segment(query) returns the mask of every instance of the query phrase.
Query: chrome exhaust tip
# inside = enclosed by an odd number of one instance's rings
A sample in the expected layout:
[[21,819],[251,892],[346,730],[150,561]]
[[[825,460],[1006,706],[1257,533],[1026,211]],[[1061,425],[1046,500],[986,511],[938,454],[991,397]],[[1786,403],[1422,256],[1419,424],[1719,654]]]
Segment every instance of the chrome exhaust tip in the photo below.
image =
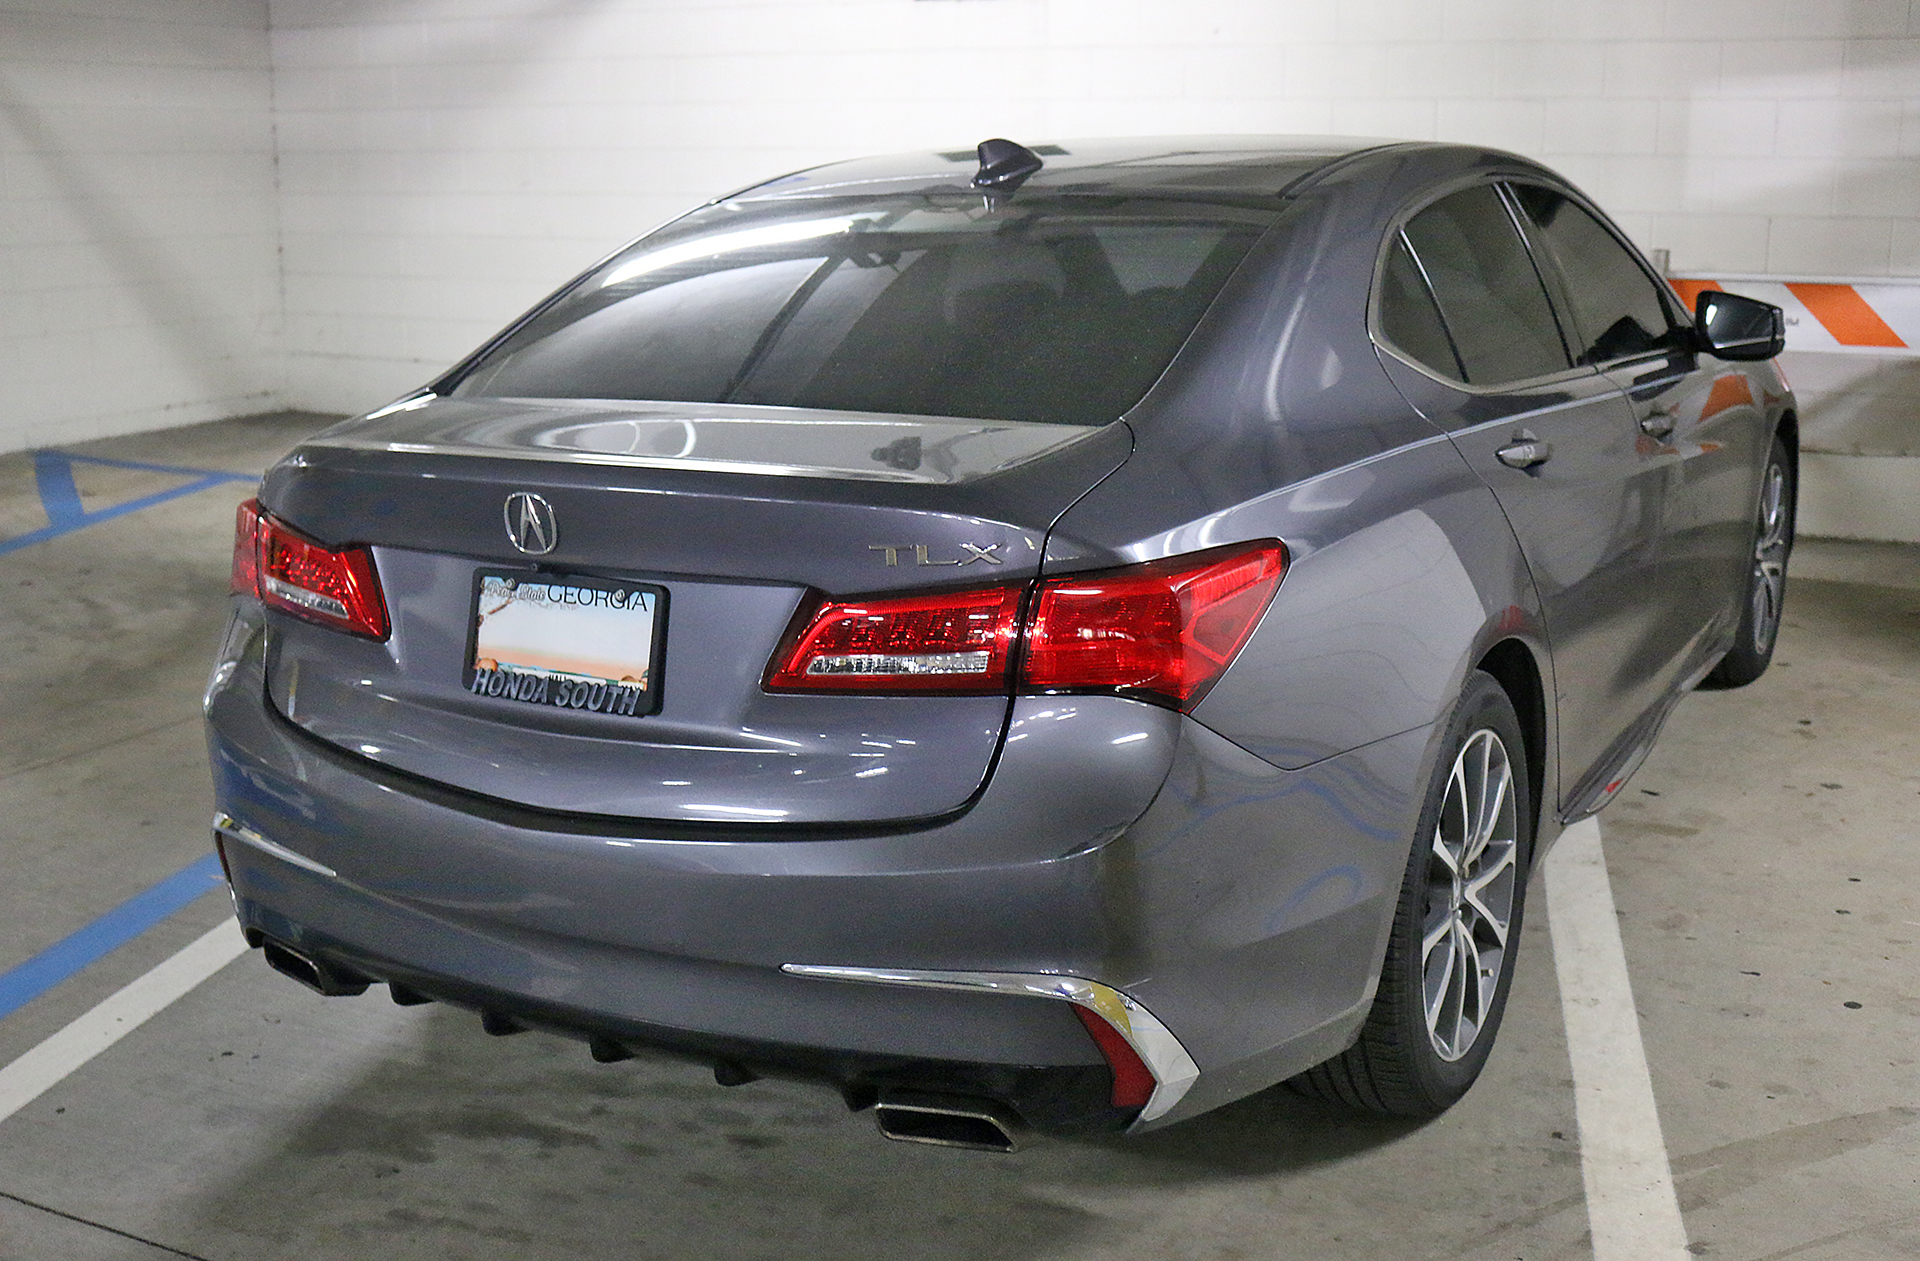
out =
[[903,1090],[883,1092],[875,1105],[876,1121],[882,1135],[891,1140],[958,1148],[1009,1153],[1020,1149],[1025,1129],[1015,1114],[1003,1105],[986,1099]]
[[371,979],[349,969],[326,963],[270,938],[262,938],[260,943],[265,960],[275,970],[324,996],[355,996],[364,993],[372,983]]

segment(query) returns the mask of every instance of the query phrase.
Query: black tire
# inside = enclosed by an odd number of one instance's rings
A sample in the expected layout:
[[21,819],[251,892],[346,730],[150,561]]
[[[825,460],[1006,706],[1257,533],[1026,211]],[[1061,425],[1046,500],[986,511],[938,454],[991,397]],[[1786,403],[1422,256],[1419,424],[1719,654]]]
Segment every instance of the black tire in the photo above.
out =
[[[1425,1118],[1442,1113],[1468,1091],[1487,1061],[1506,1003],[1520,931],[1533,827],[1532,801],[1525,744],[1513,705],[1501,686],[1486,673],[1474,672],[1451,716],[1421,813],[1374,1003],[1357,1042],[1345,1052],[1292,1080],[1296,1090],[1374,1113]],[[1480,827],[1469,827],[1465,808],[1475,799],[1475,774],[1482,785],[1491,784],[1504,764],[1506,792]],[[1476,985],[1464,985],[1461,961],[1472,961]],[[1430,992],[1437,997],[1437,1017],[1429,1018]]]
[[1787,563],[1793,543],[1795,492],[1794,466],[1784,440],[1774,436],[1762,482],[1751,560],[1743,593],[1742,614],[1734,646],[1705,678],[1705,686],[1725,688],[1743,686],[1759,678],[1768,669],[1778,636],[1784,600]]

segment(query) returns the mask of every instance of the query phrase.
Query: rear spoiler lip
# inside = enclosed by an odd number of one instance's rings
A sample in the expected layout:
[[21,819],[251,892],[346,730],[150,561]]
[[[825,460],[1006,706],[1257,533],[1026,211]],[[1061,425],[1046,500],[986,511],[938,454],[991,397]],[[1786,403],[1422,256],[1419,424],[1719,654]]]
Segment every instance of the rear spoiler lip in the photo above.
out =
[[1109,425],[1082,425],[838,411],[739,404],[557,399],[465,401],[422,395],[313,436],[302,447],[417,455],[443,455],[589,465],[950,486],[980,480],[1058,452],[1107,429]]

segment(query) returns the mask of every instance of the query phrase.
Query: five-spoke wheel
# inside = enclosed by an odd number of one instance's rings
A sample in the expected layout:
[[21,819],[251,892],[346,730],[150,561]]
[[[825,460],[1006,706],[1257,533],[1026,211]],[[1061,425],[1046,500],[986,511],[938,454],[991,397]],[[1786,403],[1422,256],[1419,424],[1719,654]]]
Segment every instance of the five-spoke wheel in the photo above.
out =
[[1511,982],[1521,920],[1533,825],[1533,792],[1526,744],[1513,703],[1499,681],[1475,670],[1437,736],[1434,766],[1417,826],[1372,1008],[1353,1047],[1292,1080],[1297,1089],[1372,1111],[1414,1117],[1436,1115],[1463,1096],[1478,1075],[1491,1049]]
[[1519,832],[1511,765],[1506,747],[1496,730],[1485,728],[1474,732],[1454,760],[1430,847],[1426,914],[1421,948],[1425,1023],[1434,1050],[1444,1061],[1457,1061],[1469,1051],[1489,1023],[1505,965],[1515,904]]
[[1763,477],[1739,628],[1734,645],[1706,679],[1709,684],[1730,688],[1750,683],[1764,673],[1771,660],[1782,619],[1788,558],[1793,542],[1794,510],[1794,467],[1784,440],[1774,437]]

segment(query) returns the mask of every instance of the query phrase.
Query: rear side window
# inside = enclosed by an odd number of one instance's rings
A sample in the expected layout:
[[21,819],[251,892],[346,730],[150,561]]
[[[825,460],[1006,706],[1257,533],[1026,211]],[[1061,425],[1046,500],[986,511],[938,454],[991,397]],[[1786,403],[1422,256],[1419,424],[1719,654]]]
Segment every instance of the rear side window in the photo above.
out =
[[[1447,196],[1411,218],[1403,234],[1429,284],[1457,355],[1463,379],[1472,385],[1493,386],[1562,371],[1572,366],[1545,291],[1529,253],[1500,196],[1491,186],[1478,186]],[[1457,374],[1429,362],[1450,377]]]
[[453,391],[467,397],[554,397],[729,403],[1080,424],[1106,424],[1130,408],[1159,376],[1255,240],[1276,217],[1268,211],[1144,199],[1019,198],[991,207],[979,197],[916,195],[709,208],[646,240],[602,267],[473,365]]
[[1666,307],[1654,281],[1618,240],[1592,214],[1559,192],[1538,186],[1518,185],[1513,189],[1536,234],[1560,270],[1581,349],[1576,359],[1583,364],[1595,364],[1662,349],[1674,341]]
[[1403,237],[1396,234],[1382,276],[1379,307],[1380,332],[1400,351],[1437,372],[1457,380],[1466,377],[1429,288]]

